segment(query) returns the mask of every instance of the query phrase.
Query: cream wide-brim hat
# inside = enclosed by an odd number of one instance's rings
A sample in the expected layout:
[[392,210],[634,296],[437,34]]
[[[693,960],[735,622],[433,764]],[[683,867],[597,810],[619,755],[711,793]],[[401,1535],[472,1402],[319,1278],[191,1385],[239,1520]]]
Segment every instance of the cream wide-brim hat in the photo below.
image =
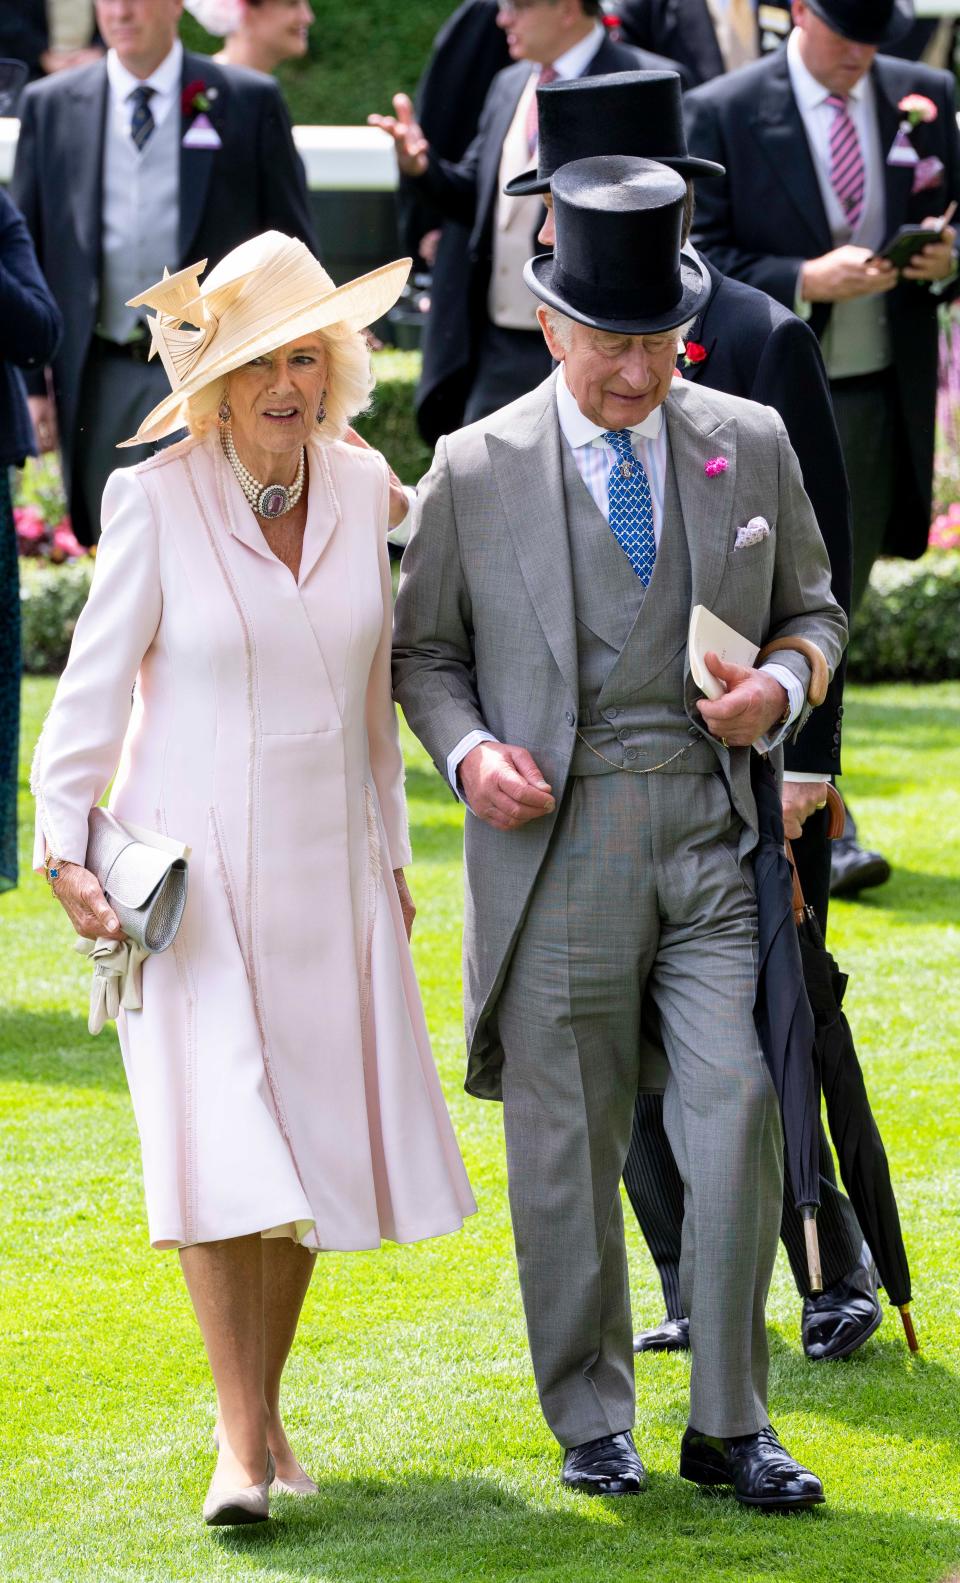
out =
[[187,402],[205,388],[257,357],[336,322],[358,331],[379,319],[398,301],[413,263],[408,257],[389,264],[338,287],[303,242],[270,230],[236,247],[199,284],[206,260],[165,278],[126,305],[154,307],[156,316],[147,319],[153,342],[149,356],[159,355],[171,383],[171,393],[148,414],[133,437],[120,443],[125,447],[162,440],[187,424]]

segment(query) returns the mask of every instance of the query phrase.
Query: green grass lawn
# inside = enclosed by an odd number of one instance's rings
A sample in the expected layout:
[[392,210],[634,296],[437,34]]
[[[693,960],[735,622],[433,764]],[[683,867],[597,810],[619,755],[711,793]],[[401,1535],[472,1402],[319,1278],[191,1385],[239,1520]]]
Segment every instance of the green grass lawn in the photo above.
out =
[[[849,1364],[810,1366],[799,1350],[799,1304],[782,1257],[771,1294],[772,1416],[786,1443],[823,1476],[830,1505],[812,1518],[762,1519],[679,1481],[676,1455],[686,1413],[688,1366],[681,1357],[638,1360],[638,1444],[651,1471],[650,1490],[638,1500],[590,1503],[558,1489],[559,1453],[540,1416],[529,1369],[507,1214],[499,1107],[463,1095],[459,989],[461,812],[408,737],[409,788],[416,858],[410,879],[420,910],[414,945],[437,1057],[481,1211],[462,1234],[417,1247],[321,1257],[288,1376],[287,1417],[299,1453],[322,1487],[317,1501],[280,1500],[266,1529],[205,1531],[199,1510],[212,1466],[213,1391],[174,1255],[151,1252],[146,1241],[136,1138],[113,1029],[92,1040],[85,1031],[86,968],[71,950],[68,924],[29,872],[29,799],[24,795],[21,889],[0,899],[2,951],[0,1215],[0,1580],[5,1583],[262,1579],[262,1583],[429,1583],[516,1579],[624,1583],[873,1583],[937,1583],[960,1571],[960,1212],[957,991],[960,943],[960,685],[849,690],[845,784],[867,840],[892,856],[896,875],[884,890],[833,911],[833,946],[852,976],[848,1007],[897,1183],[913,1270],[920,1356],[908,1356],[896,1314]],[[660,1291],[638,1234],[631,1235],[631,1273],[637,1322],[660,1318]],[[26,682],[23,775],[50,695],[51,681]]]

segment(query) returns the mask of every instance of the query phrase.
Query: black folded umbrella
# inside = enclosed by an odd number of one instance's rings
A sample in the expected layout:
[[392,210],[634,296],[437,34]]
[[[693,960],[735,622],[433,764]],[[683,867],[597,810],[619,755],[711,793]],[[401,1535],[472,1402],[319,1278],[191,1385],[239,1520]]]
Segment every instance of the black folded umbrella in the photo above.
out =
[[752,779],[758,814],[759,839],[753,857],[758,912],[759,958],[755,1019],[764,1054],[780,1104],[787,1168],[796,1207],[803,1215],[811,1291],[823,1290],[815,1217],[819,1202],[819,1139],[820,1091],[814,1055],[815,1023],[804,980],[804,969],[793,906],[793,872],[785,853],[781,798],[773,770],[765,758],[752,754]]
[[815,1025],[815,1056],[827,1112],[829,1130],[838,1160],[840,1175],[872,1253],[888,1300],[899,1309],[911,1352],[919,1350],[910,1312],[911,1278],[885,1149],[870,1104],[849,1024],[841,1008],[848,979],[825,946],[819,924],[811,908],[806,907],[797,931],[803,971]]

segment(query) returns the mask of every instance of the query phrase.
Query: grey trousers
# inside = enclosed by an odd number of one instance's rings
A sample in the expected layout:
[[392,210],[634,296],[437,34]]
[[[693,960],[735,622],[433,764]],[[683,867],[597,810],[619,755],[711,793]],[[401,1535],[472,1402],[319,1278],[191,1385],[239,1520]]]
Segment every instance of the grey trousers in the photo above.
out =
[[740,826],[721,776],[709,774],[632,776],[613,774],[571,780],[496,1011],[504,1051],[503,1088],[510,1205],[534,1374],[545,1419],[564,1447],[627,1430],[634,1420],[632,1329],[619,1184],[630,1141],[640,1070],[640,1018],[645,989],[657,1005],[668,1066],[664,1120],[686,1193],[680,1288],[692,1328],[691,1424],[704,1433],[729,1436],[754,1432],[765,1425],[768,1358],[764,1308],[777,1245],[782,1191],[782,1139],[777,1104],[755,1031],[756,909],[749,867],[737,859]]
[[170,392],[169,381],[158,357],[148,364],[135,362],[128,356],[94,340],[83,375],[74,450],[71,510],[78,533],[84,542],[96,542],[100,535],[102,495],[107,478],[117,467],[132,467],[156,451],[156,444],[120,450],[117,443],[133,435],[148,412]]

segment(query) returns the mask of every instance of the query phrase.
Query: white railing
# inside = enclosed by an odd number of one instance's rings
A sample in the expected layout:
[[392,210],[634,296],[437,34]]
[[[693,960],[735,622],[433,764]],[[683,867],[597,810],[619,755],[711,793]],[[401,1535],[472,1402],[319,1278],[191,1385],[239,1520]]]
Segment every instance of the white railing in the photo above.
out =
[[[397,187],[397,172],[392,140],[378,129],[359,126],[298,126],[293,129],[295,142],[305,166],[308,186],[313,191],[390,192]],[[9,182],[13,168],[19,122],[12,118],[0,118],[0,182]]]

